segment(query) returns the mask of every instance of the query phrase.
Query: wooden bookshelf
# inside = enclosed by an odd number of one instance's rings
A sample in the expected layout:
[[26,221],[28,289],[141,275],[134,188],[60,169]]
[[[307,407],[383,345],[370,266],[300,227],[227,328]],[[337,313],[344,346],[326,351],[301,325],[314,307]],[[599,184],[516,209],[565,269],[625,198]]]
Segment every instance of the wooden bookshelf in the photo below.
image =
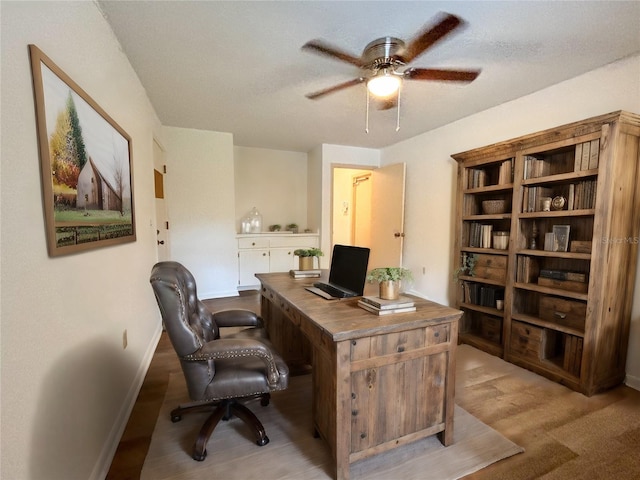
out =
[[[455,245],[455,266],[459,285],[457,305],[463,312],[460,340],[589,395],[616,385],[624,380],[640,225],[640,143],[640,116],[620,111],[592,118],[451,156],[458,162],[458,202]],[[509,232],[508,249],[499,250],[486,240],[487,232]],[[468,257],[477,262],[473,271],[458,271]],[[504,309],[485,304],[495,296],[503,297]]]

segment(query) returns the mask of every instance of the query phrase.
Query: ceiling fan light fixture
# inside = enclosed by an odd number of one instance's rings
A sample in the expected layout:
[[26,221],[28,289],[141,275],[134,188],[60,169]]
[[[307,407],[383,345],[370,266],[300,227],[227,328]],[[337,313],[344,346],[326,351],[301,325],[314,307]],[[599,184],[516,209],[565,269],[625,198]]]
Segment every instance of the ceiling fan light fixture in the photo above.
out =
[[385,98],[394,95],[399,90],[401,81],[400,77],[394,74],[387,69],[383,69],[375,76],[367,81],[367,88],[370,93],[376,97]]

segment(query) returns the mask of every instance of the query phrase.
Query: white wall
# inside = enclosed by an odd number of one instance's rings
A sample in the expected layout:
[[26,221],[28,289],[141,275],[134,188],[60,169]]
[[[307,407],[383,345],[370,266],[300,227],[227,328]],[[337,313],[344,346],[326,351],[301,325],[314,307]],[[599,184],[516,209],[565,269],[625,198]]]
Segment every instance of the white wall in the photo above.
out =
[[[160,126],[143,88],[102,15],[93,2],[2,2],[1,9],[1,190],[2,194],[1,213],[1,351],[1,479],[76,479],[103,478],[107,470],[161,332],[160,317],[149,282],[149,273],[156,259],[152,153],[153,135],[161,135]],[[35,44],[75,81],[131,136],[137,242],[49,259],[46,248],[35,115],[28,50],[29,43]],[[123,350],[123,330],[128,330],[128,347]]]
[[[417,292],[437,302],[448,304],[453,301],[452,276],[454,234],[456,162],[449,155],[511,138],[617,110],[626,110],[640,114],[640,56],[636,56],[609,65],[527,96],[515,100],[466,118],[384,149],[382,155],[382,165],[407,162],[406,213],[405,222],[404,266],[416,273],[413,288]],[[632,317],[630,347],[627,363],[628,383],[640,388],[640,287],[637,286]],[[427,273],[421,274],[423,266]]]
[[232,134],[163,126],[165,154],[168,171],[165,181],[170,229],[171,259],[182,263],[191,271],[197,281],[199,297],[204,299],[237,295],[238,277],[237,249],[235,220],[233,140]]
[[236,230],[241,233],[241,219],[249,213],[253,207],[257,207],[263,218],[263,231],[268,231],[269,225],[279,224],[284,231],[287,224],[296,223],[299,227],[301,233],[309,226],[307,218],[307,153],[235,146],[234,150],[235,174]]

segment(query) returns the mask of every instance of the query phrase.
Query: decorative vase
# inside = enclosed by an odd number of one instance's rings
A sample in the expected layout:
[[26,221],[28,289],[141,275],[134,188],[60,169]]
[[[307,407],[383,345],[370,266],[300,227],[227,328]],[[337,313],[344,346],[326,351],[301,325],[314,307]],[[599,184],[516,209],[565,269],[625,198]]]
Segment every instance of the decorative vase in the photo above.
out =
[[387,300],[395,300],[399,298],[400,294],[400,281],[389,280],[387,281],[381,281],[379,284],[379,298]]
[[313,256],[301,257],[303,256],[299,257],[299,270],[312,270],[314,267],[314,258]]

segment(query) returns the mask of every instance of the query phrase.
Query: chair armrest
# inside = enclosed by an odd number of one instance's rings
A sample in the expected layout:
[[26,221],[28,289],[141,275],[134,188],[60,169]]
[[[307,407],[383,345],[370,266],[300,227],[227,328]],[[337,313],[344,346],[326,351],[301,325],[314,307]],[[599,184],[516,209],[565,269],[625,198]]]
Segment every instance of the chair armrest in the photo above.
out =
[[243,309],[231,309],[227,310],[218,311],[213,314],[213,318],[216,324],[220,327],[240,327],[245,326],[257,327],[262,326],[262,318],[252,311]]
[[231,339],[219,339],[208,342],[201,348],[192,354],[182,357],[184,360],[193,361],[202,361],[220,359],[225,359],[243,357],[256,357],[263,360],[267,369],[267,380],[270,387],[277,386],[280,374],[277,367],[272,351],[264,344],[257,340],[240,338],[235,338]]

